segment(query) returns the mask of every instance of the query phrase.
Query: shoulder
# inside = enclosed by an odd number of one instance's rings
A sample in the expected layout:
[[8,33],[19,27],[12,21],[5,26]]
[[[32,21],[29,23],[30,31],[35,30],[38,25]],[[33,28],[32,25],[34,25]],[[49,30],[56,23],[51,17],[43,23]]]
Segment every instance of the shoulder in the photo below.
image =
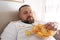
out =
[[[15,27],[15,25],[14,25],[15,21],[13,22],[11,22],[5,28],[3,31],[1,35],[1,38],[3,38],[3,39],[7,39],[7,40],[11,38],[11,40],[13,40],[13,38],[15,37],[16,38],[17,33],[19,32],[17,31],[17,27]],[[14,36],[14,37],[13,36]]]
[[17,23],[17,21],[11,21],[5,28],[3,31],[3,33],[7,33],[5,32],[11,33],[9,32],[13,33],[13,32],[17,31],[18,27],[16,27],[15,23]]
[[14,24],[18,23],[18,21],[12,21],[8,24]]
[[14,27],[12,28],[16,28],[18,31],[20,28],[21,27],[25,24],[21,21],[19,20],[17,21],[13,21],[8,24]]
[[20,23],[19,19],[18,21],[12,21],[7,25],[10,25],[13,26],[11,25],[15,26],[19,24]]
[[11,21],[11,23],[10,21],[6,27],[5,27],[4,31],[7,30],[7,31],[10,30],[8,31],[16,30],[17,29],[16,24],[18,21]]
[[16,24],[20,23],[19,24],[23,23],[19,20],[17,21],[11,21],[10,23]]

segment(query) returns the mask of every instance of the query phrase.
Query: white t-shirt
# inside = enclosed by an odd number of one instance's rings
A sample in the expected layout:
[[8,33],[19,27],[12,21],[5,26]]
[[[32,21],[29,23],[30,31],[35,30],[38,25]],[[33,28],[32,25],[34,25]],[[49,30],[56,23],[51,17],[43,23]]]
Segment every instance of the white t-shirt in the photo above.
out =
[[[39,38],[34,35],[26,36],[25,34],[26,29],[27,30],[31,31],[33,25],[37,23],[39,23],[39,22],[34,22],[33,24],[29,24],[23,23],[23,22],[19,20],[19,21],[10,22],[5,29],[1,35],[1,40],[57,40],[52,36],[51,36],[47,38]],[[44,23],[43,24],[45,23],[41,22],[40,23]]]

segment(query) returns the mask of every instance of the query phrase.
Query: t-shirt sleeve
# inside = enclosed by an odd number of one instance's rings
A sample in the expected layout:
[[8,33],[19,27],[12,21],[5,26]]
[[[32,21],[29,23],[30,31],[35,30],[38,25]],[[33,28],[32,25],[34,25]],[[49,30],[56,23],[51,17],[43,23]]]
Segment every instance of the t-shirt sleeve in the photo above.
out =
[[2,34],[1,35],[1,40],[17,40],[17,31],[15,26],[13,22],[10,22],[4,30]]

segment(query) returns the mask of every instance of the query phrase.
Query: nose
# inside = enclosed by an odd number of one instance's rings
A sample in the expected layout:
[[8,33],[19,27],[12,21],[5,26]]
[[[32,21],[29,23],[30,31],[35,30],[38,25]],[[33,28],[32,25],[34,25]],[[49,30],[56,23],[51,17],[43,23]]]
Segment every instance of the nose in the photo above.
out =
[[29,16],[32,16],[32,13],[29,13]]
[[32,16],[32,13],[30,12],[27,13],[29,14],[27,15]]

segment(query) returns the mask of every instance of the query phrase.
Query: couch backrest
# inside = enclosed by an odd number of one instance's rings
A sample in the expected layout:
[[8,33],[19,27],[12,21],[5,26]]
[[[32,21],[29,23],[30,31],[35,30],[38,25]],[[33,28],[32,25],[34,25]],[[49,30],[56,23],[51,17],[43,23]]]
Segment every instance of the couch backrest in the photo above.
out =
[[19,20],[18,19],[17,13],[18,14],[17,12],[6,12],[4,13],[0,13],[0,35],[2,33],[7,24],[11,21]]

